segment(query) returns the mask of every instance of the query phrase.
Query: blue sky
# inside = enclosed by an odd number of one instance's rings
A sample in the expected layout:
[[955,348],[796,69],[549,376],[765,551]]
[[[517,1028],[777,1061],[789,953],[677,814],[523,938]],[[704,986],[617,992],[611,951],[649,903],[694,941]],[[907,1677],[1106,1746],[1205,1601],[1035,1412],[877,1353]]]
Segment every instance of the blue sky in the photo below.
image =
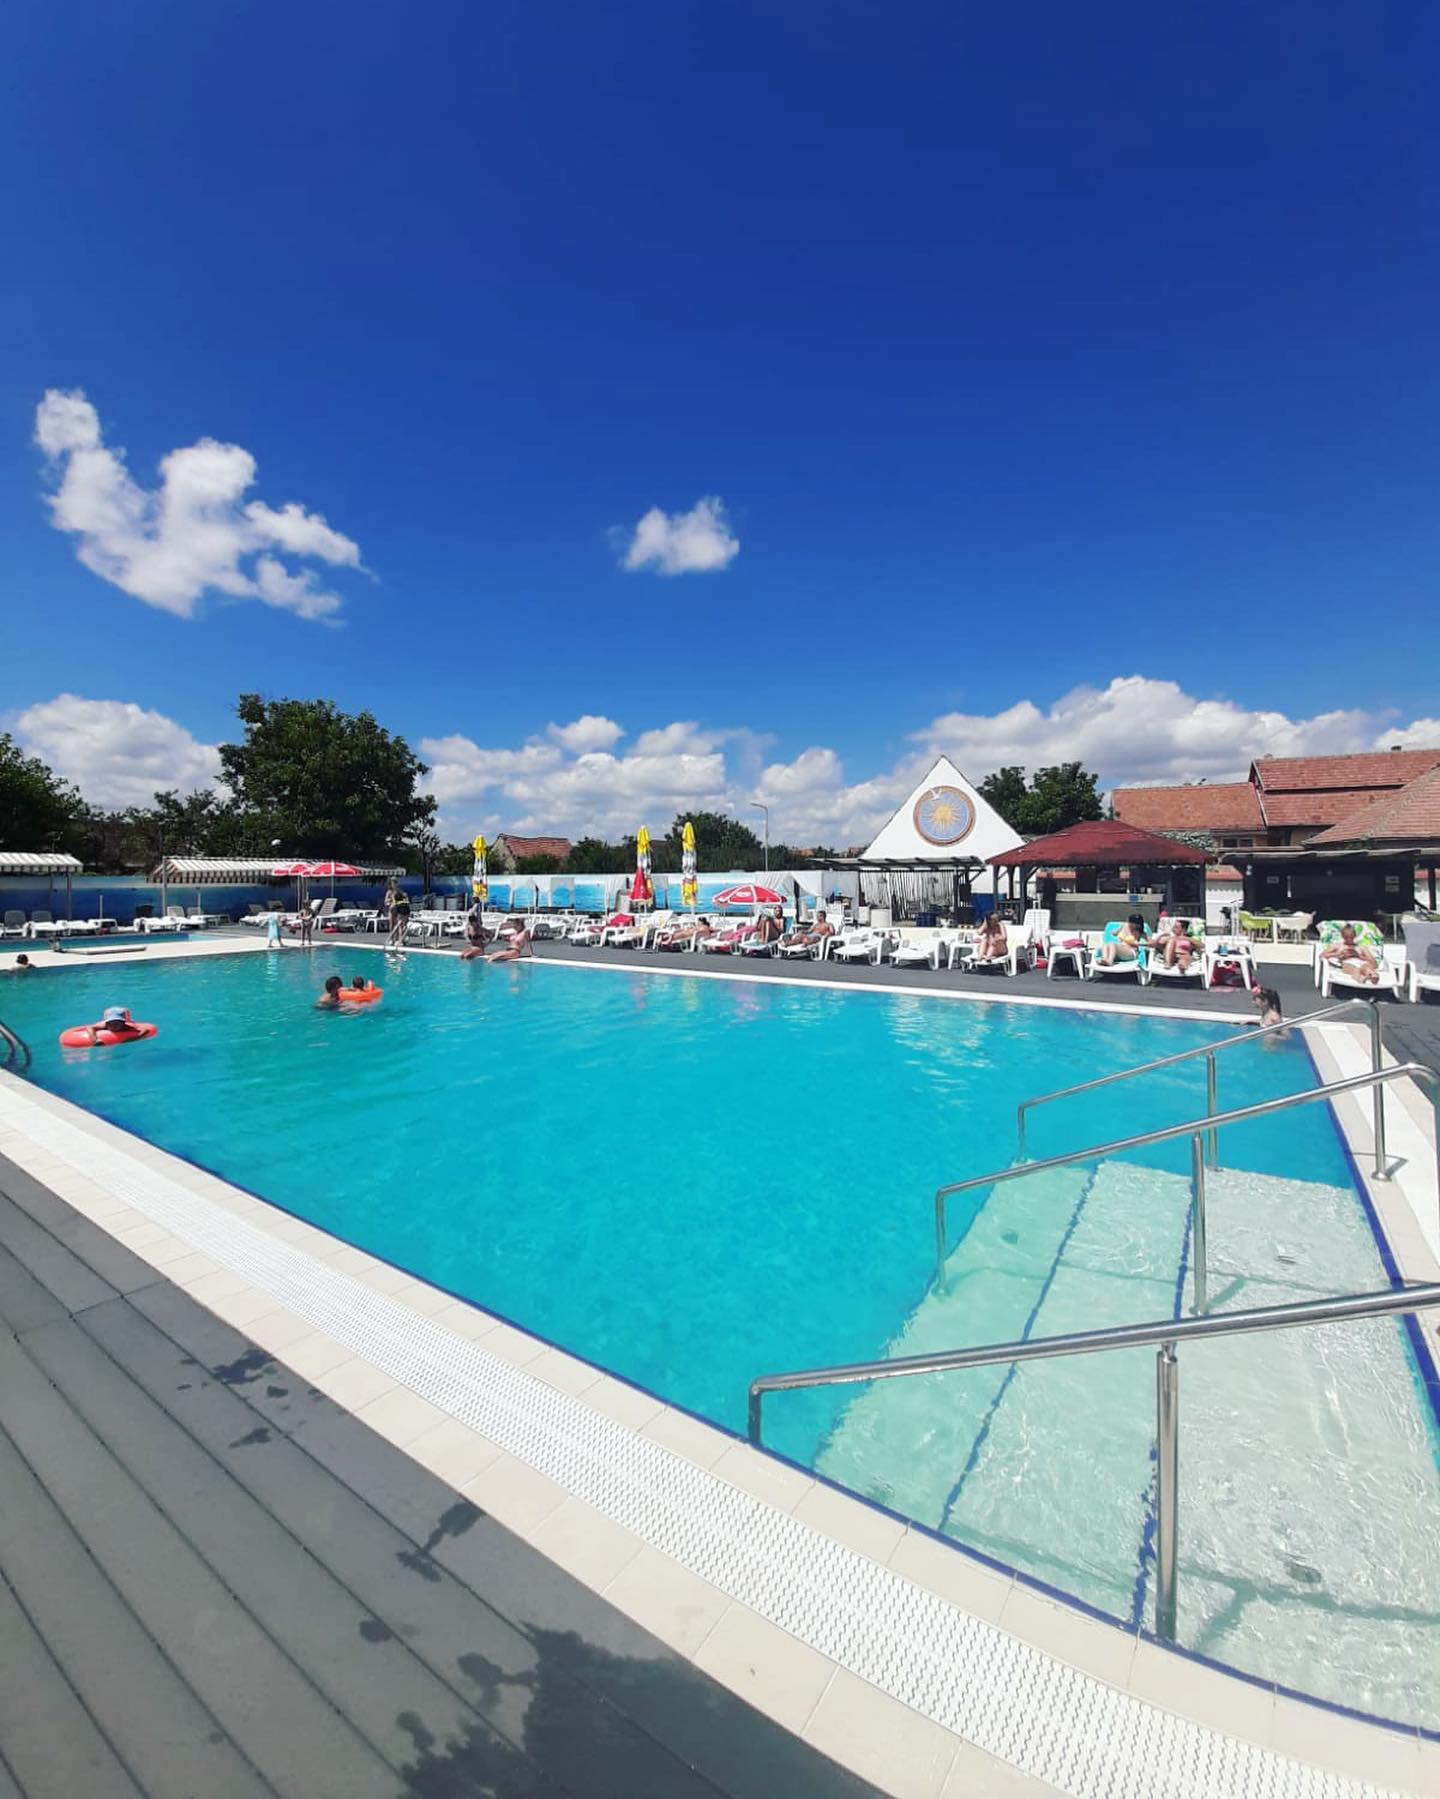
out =
[[[677,805],[772,799],[776,836],[860,841],[942,747],[976,779],[998,762],[1083,754],[1107,779],[1218,778],[1260,752],[1440,739],[1434,599],[1439,533],[1436,13],[1418,4],[1130,7],[551,5],[128,7],[21,0],[8,11],[0,232],[16,253],[0,296],[0,531],[7,629],[0,719],[104,798],[205,778],[238,690],[334,697],[429,745],[447,824],[567,829],[665,823]],[[161,458],[206,441],[234,449],[180,457],[160,515]],[[37,446],[37,408],[48,391],[86,396],[48,417]]]

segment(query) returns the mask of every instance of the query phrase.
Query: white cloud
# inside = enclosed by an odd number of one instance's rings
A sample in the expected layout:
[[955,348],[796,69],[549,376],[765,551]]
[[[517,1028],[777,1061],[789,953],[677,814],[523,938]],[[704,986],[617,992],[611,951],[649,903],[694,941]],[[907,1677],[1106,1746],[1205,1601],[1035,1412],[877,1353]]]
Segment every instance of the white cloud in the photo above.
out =
[[1423,718],[1403,728],[1396,727],[1381,731],[1374,740],[1372,747],[1378,750],[1387,750],[1393,747],[1408,749],[1427,749],[1440,747],[1440,718]]
[[624,735],[623,728],[612,720],[599,715],[586,714],[563,726],[552,723],[546,727],[548,737],[563,748],[576,753],[610,749]]
[[1243,778],[1252,759],[1267,754],[1278,756],[1361,751],[1370,748],[1380,721],[1374,712],[1339,709],[1296,720],[1278,711],[1248,709],[1226,699],[1195,699],[1174,682],[1131,676],[1114,678],[1104,689],[1077,687],[1043,710],[1027,699],[993,715],[943,714],[911,737],[927,754],[946,753],[976,780],[998,766],[1017,764],[1029,768],[1078,758],[1099,775],[1102,786]]
[[763,762],[764,737],[747,729],[677,721],[640,732],[623,754],[608,743],[592,748],[585,732],[556,726],[517,749],[484,749],[462,736],[422,741],[421,753],[435,765],[432,786],[446,811],[445,828],[458,836],[480,823],[491,829],[616,837],[644,823],[660,830],[684,810],[724,810],[756,826],[752,798],[769,805],[772,838],[798,844],[828,843],[841,849],[866,843],[943,751],[977,782],[997,767],[1015,762],[1030,771],[1047,763],[1077,759],[1099,774],[1102,788],[1143,782],[1242,779],[1253,756],[1349,752],[1394,743],[1440,746],[1440,721],[1383,729],[1384,714],[1354,708],[1298,718],[1217,698],[1197,699],[1175,682],[1121,676],[1101,689],[1079,688],[1045,705],[1026,700],[990,714],[946,713],[910,736],[912,747],[894,764],[851,781],[835,748],[811,744],[792,759]]
[[102,578],[149,605],[189,619],[206,592],[254,598],[312,620],[328,617],[341,607],[340,597],[317,588],[313,570],[290,570],[274,553],[319,560],[336,567],[360,568],[359,545],[292,501],[278,510],[258,501],[241,504],[256,477],[256,461],[244,448],[207,439],[169,452],[159,463],[159,488],[146,490],[128,473],[123,452],[105,447],[97,413],[83,392],[47,391],[36,411],[35,440],[49,460],[57,483],[48,500],[55,527],[76,537],[78,559]]
[[709,572],[724,569],[738,553],[741,545],[728,526],[723,503],[718,496],[703,497],[686,513],[669,514],[654,506],[641,517],[626,545],[623,531],[618,534],[618,547],[624,547],[620,565],[628,571],[649,570],[669,576],[692,572]]
[[75,784],[87,800],[103,806],[151,805],[155,791],[175,789],[183,793],[207,786],[221,771],[217,746],[202,743],[172,718],[129,702],[87,699],[63,693],[53,699],[30,706],[13,721],[15,739],[30,753],[39,756],[58,774]]

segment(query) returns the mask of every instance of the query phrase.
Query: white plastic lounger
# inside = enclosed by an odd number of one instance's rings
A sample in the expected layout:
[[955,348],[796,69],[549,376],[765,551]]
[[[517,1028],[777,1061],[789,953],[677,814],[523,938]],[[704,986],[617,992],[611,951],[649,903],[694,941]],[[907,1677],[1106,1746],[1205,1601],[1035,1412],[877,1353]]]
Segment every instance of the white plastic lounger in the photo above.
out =
[[1204,984],[1205,975],[1204,960],[1204,921],[1194,916],[1173,921],[1183,923],[1191,942],[1192,950],[1188,965],[1182,968],[1177,960],[1173,965],[1166,965],[1163,943],[1158,942],[1149,946],[1148,969],[1150,981],[1183,981],[1193,978]]

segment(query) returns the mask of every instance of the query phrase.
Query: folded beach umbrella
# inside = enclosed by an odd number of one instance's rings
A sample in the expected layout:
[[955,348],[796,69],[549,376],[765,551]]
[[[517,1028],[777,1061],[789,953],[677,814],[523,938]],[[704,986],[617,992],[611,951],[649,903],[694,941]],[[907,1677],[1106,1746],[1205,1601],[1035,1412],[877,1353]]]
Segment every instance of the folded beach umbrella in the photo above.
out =
[[485,837],[480,833],[473,841],[474,863],[472,877],[472,897],[483,903],[488,897],[486,853],[487,847]]
[[682,905],[693,910],[698,903],[698,883],[696,871],[696,844],[693,824],[687,820],[682,829],[682,846],[681,891]]
[[647,906],[653,903],[654,894],[650,871],[651,867],[651,841],[648,829],[642,825],[637,835],[637,865],[630,891],[631,901],[638,905]]

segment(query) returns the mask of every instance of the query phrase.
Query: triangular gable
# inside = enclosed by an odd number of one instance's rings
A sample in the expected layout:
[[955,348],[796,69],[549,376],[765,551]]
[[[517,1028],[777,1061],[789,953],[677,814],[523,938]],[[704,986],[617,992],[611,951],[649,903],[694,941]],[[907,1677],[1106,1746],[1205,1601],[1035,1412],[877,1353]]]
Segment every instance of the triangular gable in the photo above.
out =
[[865,850],[866,858],[926,859],[942,864],[973,859],[983,862],[992,856],[1020,846],[1024,840],[979,793],[949,758],[942,755]]

